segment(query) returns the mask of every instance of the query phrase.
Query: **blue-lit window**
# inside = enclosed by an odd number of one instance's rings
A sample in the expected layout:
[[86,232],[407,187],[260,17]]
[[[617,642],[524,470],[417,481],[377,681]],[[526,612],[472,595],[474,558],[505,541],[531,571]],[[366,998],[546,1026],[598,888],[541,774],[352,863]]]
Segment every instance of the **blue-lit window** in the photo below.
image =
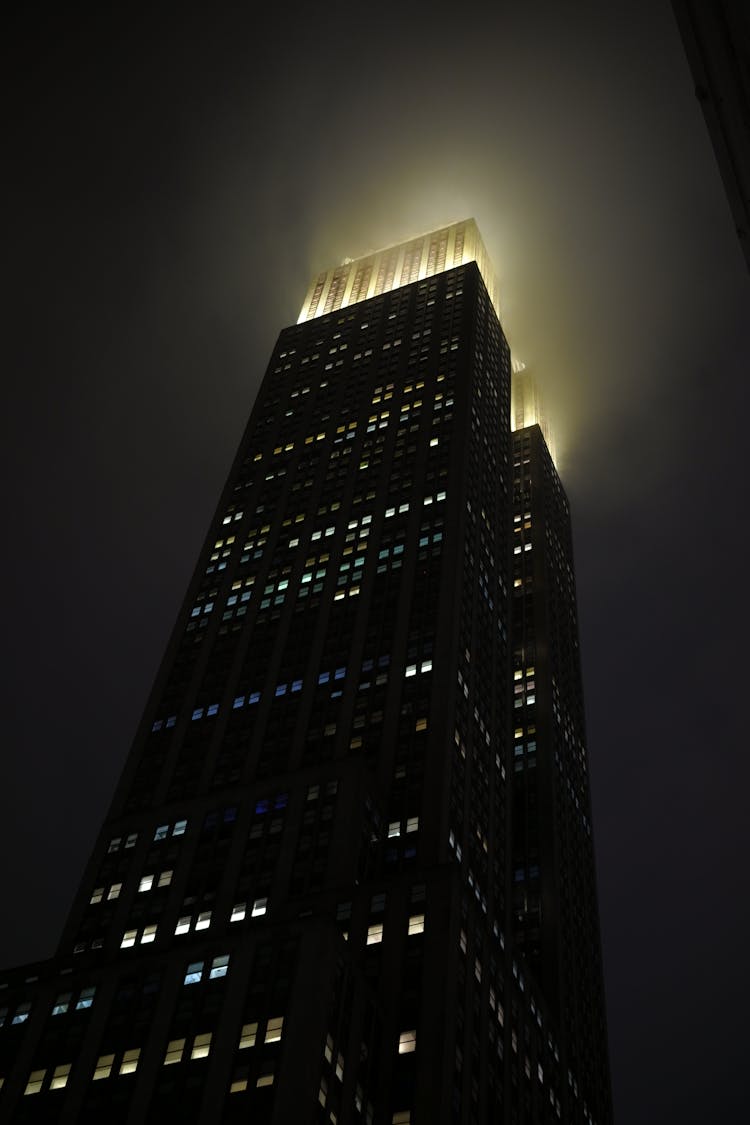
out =
[[92,1007],[96,990],[96,986],[90,986],[82,990],[75,1006],[76,1010],[83,1010]]
[[200,983],[203,973],[204,965],[203,961],[193,963],[189,964],[184,979],[184,985]]
[[59,995],[56,999],[52,1009],[52,1015],[66,1014],[69,1009],[70,1003],[73,994],[69,992]]
[[209,974],[209,979],[216,979],[224,976],[228,973],[229,954],[214,957]]

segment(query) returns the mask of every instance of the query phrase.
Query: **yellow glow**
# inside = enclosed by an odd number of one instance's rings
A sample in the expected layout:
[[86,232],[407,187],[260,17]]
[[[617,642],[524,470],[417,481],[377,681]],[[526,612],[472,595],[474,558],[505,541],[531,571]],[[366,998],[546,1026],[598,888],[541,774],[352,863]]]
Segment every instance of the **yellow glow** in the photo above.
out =
[[475,220],[468,219],[417,236],[405,242],[391,246],[357,259],[346,259],[342,265],[319,274],[311,283],[298,319],[300,323],[456,267],[471,261],[476,261],[494,308],[499,317],[498,288],[494,273]]
[[556,462],[554,439],[543,411],[538,389],[530,373],[523,362],[514,359],[511,383],[511,430],[516,431],[534,425],[539,425],[553,461]]

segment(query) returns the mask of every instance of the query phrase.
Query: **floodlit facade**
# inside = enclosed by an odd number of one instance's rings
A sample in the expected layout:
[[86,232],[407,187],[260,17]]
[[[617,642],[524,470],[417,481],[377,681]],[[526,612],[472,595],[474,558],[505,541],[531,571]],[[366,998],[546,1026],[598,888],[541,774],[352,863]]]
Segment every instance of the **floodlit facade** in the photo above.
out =
[[328,271],[313,282],[298,322],[279,337],[112,804],[53,959],[0,975],[0,1118],[22,1122],[226,1122],[415,1125],[485,1122],[609,1123],[611,1114],[590,811],[567,503],[540,429],[518,408],[510,419],[511,360],[498,317],[494,278],[475,223],[467,220]]

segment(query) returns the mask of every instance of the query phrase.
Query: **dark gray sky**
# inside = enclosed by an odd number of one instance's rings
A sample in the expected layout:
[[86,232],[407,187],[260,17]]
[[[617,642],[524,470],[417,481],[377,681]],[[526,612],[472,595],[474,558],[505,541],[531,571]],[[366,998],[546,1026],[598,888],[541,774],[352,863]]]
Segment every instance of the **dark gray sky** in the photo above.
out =
[[50,955],[114,785],[275,337],[296,316],[313,271],[453,219],[475,215],[499,276],[507,337],[543,385],[574,515],[612,1061],[618,1125],[690,1124],[745,1117],[749,820],[745,681],[747,624],[746,426],[750,361],[750,285],[668,2],[479,4],[465,3],[337,3],[262,13],[252,5],[199,15],[119,9],[87,23],[67,10],[47,24],[38,12],[8,38],[15,74],[6,179],[9,232],[4,440],[7,546],[3,556],[6,658],[0,835],[4,896],[14,903],[1,933],[0,964]]

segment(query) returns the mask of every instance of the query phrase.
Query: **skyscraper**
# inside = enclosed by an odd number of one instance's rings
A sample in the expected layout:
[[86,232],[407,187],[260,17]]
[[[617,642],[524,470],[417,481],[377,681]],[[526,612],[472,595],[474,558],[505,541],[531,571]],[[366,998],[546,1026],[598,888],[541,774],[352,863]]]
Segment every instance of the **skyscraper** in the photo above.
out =
[[608,1122],[611,1118],[595,885],[567,503],[539,427],[519,407],[521,427],[510,435],[510,353],[498,319],[495,282],[475,223],[467,220],[325,272],[311,284],[298,322],[279,337],[122,776],[53,959],[3,974],[0,1113],[20,1121],[235,1122],[415,1125],[455,1122]]

